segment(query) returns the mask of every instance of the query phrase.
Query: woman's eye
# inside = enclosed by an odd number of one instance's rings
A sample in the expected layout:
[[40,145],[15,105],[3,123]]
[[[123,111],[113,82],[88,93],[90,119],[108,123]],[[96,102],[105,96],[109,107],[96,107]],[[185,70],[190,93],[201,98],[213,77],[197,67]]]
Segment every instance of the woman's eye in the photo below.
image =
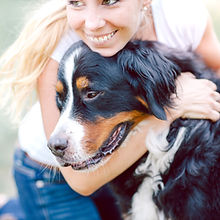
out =
[[102,4],[105,5],[112,5],[120,1],[118,0],[103,0]]
[[84,5],[82,1],[67,1],[67,5],[71,6],[72,7],[80,7]]

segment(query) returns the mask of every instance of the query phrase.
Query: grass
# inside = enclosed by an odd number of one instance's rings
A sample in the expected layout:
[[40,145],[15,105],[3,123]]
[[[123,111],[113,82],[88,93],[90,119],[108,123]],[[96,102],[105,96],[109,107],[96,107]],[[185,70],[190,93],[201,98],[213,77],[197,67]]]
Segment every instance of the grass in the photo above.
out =
[[[18,32],[21,28],[24,16],[24,12],[28,10],[29,6],[36,1],[30,0],[0,0],[0,20],[5,22],[0,22],[0,53],[6,49],[13,41],[16,37]],[[9,121],[5,115],[0,111],[0,144],[1,148],[0,161],[0,193],[5,193],[9,195],[15,194],[15,189],[11,174],[12,160],[13,151],[16,144],[16,129],[13,129]],[[220,15],[217,10],[220,8],[220,4],[219,0],[206,0],[208,7],[213,19],[213,23],[216,31],[220,40]]]

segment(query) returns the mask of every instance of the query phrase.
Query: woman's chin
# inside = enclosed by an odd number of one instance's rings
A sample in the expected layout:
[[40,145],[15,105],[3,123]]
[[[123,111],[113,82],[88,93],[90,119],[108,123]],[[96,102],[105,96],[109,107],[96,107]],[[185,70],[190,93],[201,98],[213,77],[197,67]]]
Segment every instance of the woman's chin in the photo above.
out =
[[111,57],[118,53],[125,45],[124,46],[115,48],[109,47],[111,48],[98,48],[94,47],[96,48],[91,48],[93,51],[98,53],[102,56],[107,57]]
[[92,42],[85,42],[90,49],[95,52],[99,53],[101,56],[108,57],[114,56],[116,54],[128,43],[126,42],[122,44],[121,42],[120,44],[117,42],[112,42],[114,43],[107,42],[104,44],[99,44]]

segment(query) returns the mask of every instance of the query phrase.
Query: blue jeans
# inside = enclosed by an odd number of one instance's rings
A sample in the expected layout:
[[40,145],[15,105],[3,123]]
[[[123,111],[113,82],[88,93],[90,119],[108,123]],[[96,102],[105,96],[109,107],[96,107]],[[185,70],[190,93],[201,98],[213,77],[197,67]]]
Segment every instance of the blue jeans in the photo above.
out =
[[[95,203],[91,197],[85,197],[73,191],[68,185],[62,175],[59,171],[47,168],[37,163],[26,156],[25,152],[18,148],[15,153],[13,171],[14,169],[14,176],[18,191],[20,202],[26,216],[26,220],[102,220]],[[115,217],[104,217],[102,219],[120,219],[118,209],[113,205],[113,210],[108,206],[111,211]],[[100,201],[100,195],[94,195],[97,201]],[[108,192],[107,195],[107,201],[111,196]],[[110,203],[114,202],[114,198]]]

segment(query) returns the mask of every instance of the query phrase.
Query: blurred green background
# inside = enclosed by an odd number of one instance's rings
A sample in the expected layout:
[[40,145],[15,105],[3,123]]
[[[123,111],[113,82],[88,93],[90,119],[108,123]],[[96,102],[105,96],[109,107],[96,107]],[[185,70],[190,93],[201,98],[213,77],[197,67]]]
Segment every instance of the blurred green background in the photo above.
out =
[[[17,36],[22,27],[24,20],[26,11],[28,11],[28,7],[31,7],[31,3],[36,2],[32,0],[0,0],[0,54],[12,43]],[[6,114],[4,114],[4,110],[1,110],[0,113],[0,193],[4,193],[10,195],[15,195],[15,189],[11,171],[12,161],[14,148],[16,144],[16,130],[15,126],[11,124]]]
[[[25,14],[32,5],[40,1],[26,0],[0,0],[0,54],[13,42],[22,26],[24,20]],[[14,183],[12,177],[11,171],[13,151],[16,144],[16,129],[12,127],[12,125],[2,110],[0,113],[0,193],[4,193],[10,195],[15,195],[15,190]],[[213,23],[217,34],[220,40],[220,0],[205,0],[206,4],[213,19]]]

